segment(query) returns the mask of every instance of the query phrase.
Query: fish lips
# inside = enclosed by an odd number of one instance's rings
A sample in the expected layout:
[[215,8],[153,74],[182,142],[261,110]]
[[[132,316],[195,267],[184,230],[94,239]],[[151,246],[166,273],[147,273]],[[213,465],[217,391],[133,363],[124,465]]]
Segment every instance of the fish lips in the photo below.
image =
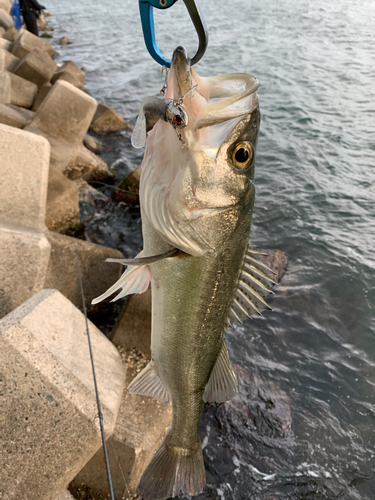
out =
[[193,85],[190,69],[191,71],[191,60],[185,47],[180,46],[175,49],[173,53],[170,71],[174,77],[175,90],[175,97],[178,96],[179,97],[183,95],[190,90]]

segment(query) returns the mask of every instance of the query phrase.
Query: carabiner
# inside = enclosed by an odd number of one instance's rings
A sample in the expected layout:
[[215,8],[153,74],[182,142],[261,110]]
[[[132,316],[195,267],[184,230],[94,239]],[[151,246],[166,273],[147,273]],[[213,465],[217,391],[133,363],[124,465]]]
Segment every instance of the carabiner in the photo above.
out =
[[[171,61],[165,58],[157,46],[155,36],[155,32],[153,10],[154,7],[160,9],[166,9],[172,6],[178,0],[139,0],[140,15],[144,37],[147,49],[154,60],[163,66],[170,67]],[[183,0],[187,8],[199,38],[199,44],[197,52],[191,61],[192,65],[197,63],[202,57],[206,50],[208,42],[208,32],[199,3],[199,0]]]

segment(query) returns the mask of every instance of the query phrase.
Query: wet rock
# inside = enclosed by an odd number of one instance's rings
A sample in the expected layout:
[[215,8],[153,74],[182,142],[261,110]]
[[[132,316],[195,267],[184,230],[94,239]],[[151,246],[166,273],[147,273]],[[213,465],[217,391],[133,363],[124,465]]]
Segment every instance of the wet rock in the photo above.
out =
[[64,36],[60,39],[59,43],[60,45],[64,45],[71,44],[72,43],[68,37],[66,36]]
[[236,439],[238,439],[238,434],[254,433],[262,437],[277,438],[285,437],[291,429],[292,418],[291,411],[291,402],[288,394],[274,383],[275,382],[263,380],[246,369],[234,364],[234,370],[238,378],[239,384],[239,394],[223,405],[218,412],[218,417],[227,435],[236,434]]
[[277,283],[280,281],[286,270],[287,266],[287,259],[285,253],[278,249],[256,249],[266,255],[259,255],[258,257],[260,261],[271,269],[274,273],[269,273],[269,277]]
[[80,221],[81,224],[85,223],[89,220],[94,216],[98,209],[102,208],[109,202],[109,198],[99,191],[94,188],[82,179],[76,181],[78,189],[79,199]]
[[41,38],[26,30],[21,30],[14,42],[13,49],[12,48],[13,54],[21,59],[27,56],[27,54],[35,48],[45,52],[52,57],[55,53],[55,51],[51,45],[45,40]]
[[100,143],[96,141],[96,139],[88,134],[86,134],[83,141],[85,147],[91,151],[96,154],[99,154],[103,149],[103,145]]
[[50,230],[63,233],[73,227],[77,227],[79,223],[79,204],[78,189],[75,183],[67,178],[52,166],[50,166],[49,174],[45,224]]
[[25,127],[28,122],[24,115],[9,106],[9,104],[0,104],[0,123],[6,125],[13,127],[19,128],[21,129]]
[[78,89],[83,90],[84,87],[80,80],[79,80],[73,75],[70,72],[66,71],[59,71],[52,77],[51,82],[54,83],[59,80],[62,80],[67,82],[73,85],[78,88]]
[[[109,459],[111,463],[114,492],[115,498],[121,499],[125,494],[125,498],[133,498],[141,476],[146,466],[151,459],[162,439],[169,425],[171,418],[171,405],[157,402],[150,398],[129,394],[125,388],[114,433],[108,440],[108,447]],[[108,493],[108,482],[103,464],[103,453],[101,449],[80,472],[69,486],[69,490],[73,493],[76,498],[100,498]],[[125,383],[126,387],[140,370],[146,365],[149,359],[137,351],[128,351],[120,350],[123,359],[127,367],[127,374]],[[81,492],[86,496],[81,496]]]
[[87,180],[99,180],[104,179],[112,175],[108,168],[107,164],[83,145],[81,145],[76,155],[63,170],[63,172],[69,179],[74,180],[80,178]]
[[11,81],[11,103],[21,107],[27,108],[31,108],[36,98],[38,89],[36,84],[23,78],[22,77],[12,73],[8,73]]
[[104,104],[99,104],[96,112],[91,123],[90,128],[93,132],[111,132],[129,129],[131,128],[127,122],[114,110],[110,107]]
[[35,48],[28,53],[27,56],[22,59],[16,67],[13,72],[17,75],[36,84],[39,89],[45,84],[47,84],[56,71],[57,65],[55,61],[46,53],[39,49]]
[[126,177],[123,180],[119,186],[113,191],[112,195],[112,199],[115,201],[135,204],[139,204],[139,188],[141,172],[141,165],[134,170]]
[[[99,448],[101,444],[101,438],[84,315],[67,299],[56,290],[43,290],[11,313],[0,324],[0,363],[2,375],[2,415],[1,450],[7,450],[7,455],[0,470],[0,486],[8,499],[49,500],[56,497]],[[125,368],[116,349],[94,325],[89,322],[90,334],[93,352],[98,354],[95,360],[96,377],[101,398],[101,404],[106,435],[110,436],[113,431],[123,391]]]
[[0,103],[4,104],[12,102],[11,101],[11,80],[9,74],[3,71],[0,71]]
[[59,68],[57,72],[67,72],[71,74],[73,76],[81,83],[83,83],[85,79],[85,75],[84,71],[77,66],[72,60],[66,62]]

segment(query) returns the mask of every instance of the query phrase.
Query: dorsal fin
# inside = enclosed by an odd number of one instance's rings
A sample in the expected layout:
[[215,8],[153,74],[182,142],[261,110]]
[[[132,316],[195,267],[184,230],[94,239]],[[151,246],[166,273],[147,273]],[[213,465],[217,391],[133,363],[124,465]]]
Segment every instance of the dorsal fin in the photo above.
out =
[[236,323],[248,318],[252,319],[252,316],[258,315],[262,316],[261,311],[265,309],[272,309],[263,299],[268,295],[273,293],[268,287],[276,283],[272,279],[268,277],[266,273],[274,273],[271,269],[257,259],[256,256],[262,253],[255,250],[249,246],[246,254],[244,260],[243,268],[241,272],[240,278],[229,312],[226,326],[231,326]]

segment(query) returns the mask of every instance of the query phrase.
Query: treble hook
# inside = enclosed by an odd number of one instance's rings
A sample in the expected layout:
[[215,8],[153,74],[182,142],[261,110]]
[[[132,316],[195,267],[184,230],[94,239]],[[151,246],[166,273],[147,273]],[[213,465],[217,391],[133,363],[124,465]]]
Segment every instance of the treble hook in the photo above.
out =
[[[154,7],[160,9],[165,9],[169,8],[175,4],[177,0],[139,0],[140,15],[144,37],[147,49],[154,60],[163,66],[170,68],[171,60],[165,58],[159,49],[156,43],[153,10]],[[191,61],[192,65],[196,64],[202,57],[206,50],[208,43],[208,33],[206,24],[203,18],[203,14],[198,0],[183,0],[186,6],[199,38],[199,44],[197,52]]]

